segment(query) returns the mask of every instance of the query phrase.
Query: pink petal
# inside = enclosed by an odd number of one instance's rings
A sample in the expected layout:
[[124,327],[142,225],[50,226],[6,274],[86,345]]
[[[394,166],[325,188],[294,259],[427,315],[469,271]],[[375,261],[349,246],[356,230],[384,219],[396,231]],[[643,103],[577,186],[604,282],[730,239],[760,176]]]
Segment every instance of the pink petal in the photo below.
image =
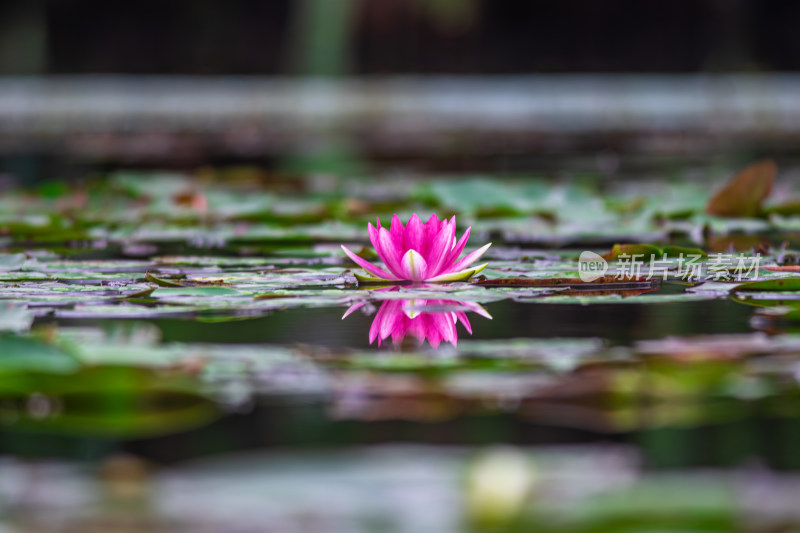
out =
[[393,312],[387,313],[381,323],[379,331],[379,336],[382,340],[386,338],[398,331],[402,331],[402,318],[398,312],[393,309]]
[[442,335],[440,330],[438,321],[436,319],[436,314],[429,314],[421,316],[420,318],[425,320],[425,335],[421,340],[427,339],[430,345],[435,348],[438,347],[442,340]]
[[350,306],[345,312],[343,316],[342,317],[342,321],[346,318],[351,314],[360,308],[364,306],[368,302],[360,302]]
[[407,248],[404,248],[405,228],[399,218],[398,215],[394,214],[391,223],[390,232],[395,248],[401,250],[403,254]]
[[397,301],[391,300],[384,302],[378,310],[370,328],[369,337],[370,345],[377,339],[379,348],[382,341],[389,335],[393,328],[393,324],[396,320],[399,309]]
[[455,327],[448,313],[431,313],[425,318],[428,318],[428,341],[434,347],[439,345],[442,340],[452,343],[457,334]]
[[[424,239],[426,243],[431,243],[440,232],[441,228],[448,222],[446,220],[440,221],[434,213],[424,225]],[[430,249],[426,249],[424,254],[427,258],[430,253]]]
[[462,302],[463,305],[467,306],[470,311],[490,320],[494,319],[493,318],[484,307],[477,303],[473,302]]
[[468,227],[462,236],[455,244],[449,254],[446,264],[452,266],[453,264],[458,258],[463,251],[469,238],[471,227]]
[[415,281],[423,281],[427,272],[427,264],[423,256],[413,249],[409,249],[404,255],[401,261],[403,270],[403,279]]
[[351,251],[343,245],[341,247],[348,257],[371,274],[382,279],[392,280],[396,280],[397,278],[391,274],[361,258]]
[[380,223],[378,218],[378,223],[377,228],[371,224],[371,222],[368,223],[368,235],[371,243],[377,252],[378,250],[378,231],[380,228]]
[[468,279],[482,270],[489,264],[487,263],[473,268],[469,268],[457,271],[449,271],[427,279],[425,281],[433,283],[456,281],[463,281]]
[[392,342],[395,346],[401,343],[407,334],[406,326],[402,326],[392,332]]
[[465,312],[461,311],[456,313],[457,319],[465,328],[470,335],[472,335],[472,330],[471,325]]
[[[449,220],[443,220],[440,227],[440,232],[446,229],[450,236],[454,236],[456,228],[455,215]],[[451,249],[447,249],[443,252],[448,255]]]
[[457,340],[456,321],[451,312],[440,313],[440,315],[445,318],[442,322],[441,331],[443,336],[443,340],[450,343],[455,343]]
[[413,319],[407,319],[405,322],[405,328],[404,334],[409,335],[418,340],[420,344],[425,340],[427,333],[427,316],[423,313]]
[[371,325],[369,332],[369,343],[372,344],[375,340],[377,337],[379,329],[379,323],[376,316]]
[[379,217],[376,217],[376,225],[374,228],[371,223],[368,223],[368,232],[370,241],[378,256],[384,263],[389,271],[395,276],[397,276],[397,270],[393,269],[389,258],[381,245],[380,238],[380,232],[382,229]]
[[462,270],[470,265],[482,256],[488,249],[492,243],[488,243],[480,248],[472,252],[459,261],[453,265],[452,270]]
[[449,257],[450,245],[452,238],[452,232],[450,224],[448,222],[434,238],[431,243],[426,258],[429,269],[427,273],[428,276],[434,276],[441,272],[442,268],[450,265],[444,261]]
[[439,221],[438,216],[434,212],[425,224],[426,228],[430,228],[432,233],[437,233],[441,227],[443,221]]
[[384,262],[388,270],[398,278],[403,279],[403,269],[401,261],[402,260],[403,250],[398,248],[395,244],[389,232],[385,228],[381,228],[377,233],[378,242],[377,240],[376,250],[378,254]]
[[406,226],[403,244],[403,250],[407,251],[412,249],[424,255],[426,247],[424,241],[424,226],[417,215],[413,214]]
[[369,343],[372,344],[377,337],[380,329],[380,325],[384,315],[384,306],[382,305],[379,309],[374,318],[370,327],[369,334]]

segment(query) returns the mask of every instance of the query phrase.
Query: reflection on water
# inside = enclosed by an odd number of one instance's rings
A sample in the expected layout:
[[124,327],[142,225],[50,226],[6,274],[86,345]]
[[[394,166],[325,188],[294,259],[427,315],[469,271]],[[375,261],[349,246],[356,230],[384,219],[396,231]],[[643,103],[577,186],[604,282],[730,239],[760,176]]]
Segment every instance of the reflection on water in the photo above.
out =
[[35,371],[3,372],[4,383],[0,390],[0,430],[17,430],[51,434],[78,435],[112,438],[149,437],[180,431],[207,424],[220,415],[215,400],[202,393],[199,381],[186,373],[158,371],[128,366],[85,366],[70,374]]
[[[491,315],[478,303],[438,299],[398,299],[384,301],[376,313],[369,331],[369,344],[376,342],[380,348],[382,342],[390,337],[396,347],[407,337],[412,337],[421,345],[427,340],[432,347],[436,348],[443,342],[456,346],[458,337],[457,322],[461,324],[471,336],[472,328],[466,312],[473,312],[491,320]],[[344,319],[356,310],[365,306],[365,301],[350,307],[344,315]]]

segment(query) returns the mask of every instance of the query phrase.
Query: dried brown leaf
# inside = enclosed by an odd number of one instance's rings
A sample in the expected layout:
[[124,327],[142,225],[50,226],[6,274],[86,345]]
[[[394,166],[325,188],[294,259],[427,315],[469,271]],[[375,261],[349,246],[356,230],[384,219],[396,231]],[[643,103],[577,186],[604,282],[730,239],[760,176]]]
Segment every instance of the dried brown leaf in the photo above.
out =
[[777,167],[773,160],[765,160],[750,165],[737,174],[721,189],[715,193],[706,206],[706,210],[708,214],[725,217],[750,217],[757,216],[761,211],[762,203],[772,190],[777,172]]

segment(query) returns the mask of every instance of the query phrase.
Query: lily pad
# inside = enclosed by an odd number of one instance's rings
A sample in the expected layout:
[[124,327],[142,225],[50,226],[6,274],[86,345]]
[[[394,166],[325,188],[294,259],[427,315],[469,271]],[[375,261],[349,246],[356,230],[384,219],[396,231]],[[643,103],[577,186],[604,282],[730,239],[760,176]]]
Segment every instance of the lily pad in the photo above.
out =
[[800,291],[800,277],[788,277],[784,278],[760,280],[747,282],[738,285],[732,290],[739,291]]

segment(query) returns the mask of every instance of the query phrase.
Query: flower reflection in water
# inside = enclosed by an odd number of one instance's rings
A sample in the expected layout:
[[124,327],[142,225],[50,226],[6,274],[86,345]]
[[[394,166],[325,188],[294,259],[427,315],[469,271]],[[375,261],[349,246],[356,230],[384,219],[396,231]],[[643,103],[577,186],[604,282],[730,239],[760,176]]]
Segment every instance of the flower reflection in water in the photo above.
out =
[[[450,343],[455,346],[458,338],[457,325],[459,321],[471,336],[473,331],[466,312],[473,312],[491,320],[491,315],[478,303],[439,299],[391,299],[383,302],[375,315],[369,333],[370,345],[377,340],[378,346],[390,336],[394,345],[398,345],[407,336],[414,337],[421,345],[426,339],[434,349],[444,342]],[[359,308],[364,306],[367,302],[361,302],[350,307],[343,316],[344,319]]]

